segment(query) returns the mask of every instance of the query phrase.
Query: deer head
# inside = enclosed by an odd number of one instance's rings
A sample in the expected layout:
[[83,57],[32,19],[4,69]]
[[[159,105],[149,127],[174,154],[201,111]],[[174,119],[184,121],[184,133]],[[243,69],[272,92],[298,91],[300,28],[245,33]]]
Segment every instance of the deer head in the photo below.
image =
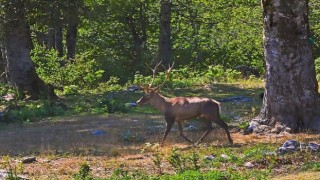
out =
[[151,102],[149,101],[154,98],[154,97],[160,89],[166,82],[169,78],[170,77],[170,73],[174,65],[174,62],[170,67],[170,64],[168,69],[165,69],[166,78],[165,79],[161,84],[156,87],[152,87],[155,79],[155,75],[158,67],[160,66],[162,62],[161,61],[154,67],[156,68],[151,68],[148,64],[148,66],[151,70],[153,74],[152,75],[152,79],[151,83],[148,84],[148,86],[139,85],[140,89],[144,91],[145,94],[136,102],[139,105],[147,104]]

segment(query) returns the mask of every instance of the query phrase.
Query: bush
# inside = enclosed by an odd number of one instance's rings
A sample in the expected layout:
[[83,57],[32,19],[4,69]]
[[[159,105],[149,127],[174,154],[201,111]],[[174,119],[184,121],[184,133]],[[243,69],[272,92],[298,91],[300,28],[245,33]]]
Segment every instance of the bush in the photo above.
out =
[[42,46],[34,42],[34,48],[31,53],[33,61],[36,65],[36,69],[37,73],[46,83],[50,83],[60,87],[73,85],[83,89],[83,88],[88,89],[96,87],[98,83],[104,75],[104,70],[99,69],[100,65],[96,61],[95,59],[90,59],[87,57],[91,57],[90,52],[84,53],[80,56],[77,57],[75,61],[71,61],[66,59],[66,57],[58,57],[57,51],[53,49],[47,50],[45,46]]
[[88,175],[90,175],[90,171],[91,171],[90,167],[87,163],[83,163],[85,164],[82,164],[78,173],[74,175],[74,179],[77,180],[88,180],[93,179]]

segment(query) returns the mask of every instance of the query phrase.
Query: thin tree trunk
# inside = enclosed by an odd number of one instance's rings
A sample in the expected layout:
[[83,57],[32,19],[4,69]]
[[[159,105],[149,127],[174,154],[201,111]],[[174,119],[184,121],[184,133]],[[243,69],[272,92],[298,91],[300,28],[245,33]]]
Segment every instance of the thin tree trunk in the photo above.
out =
[[315,71],[314,59],[312,53],[312,48],[309,42],[308,9],[307,0],[292,0],[288,1],[284,0],[262,0],[264,24],[264,43],[266,66],[266,86],[263,105],[260,115],[257,120],[260,124],[264,124],[273,127],[272,132],[279,132],[283,130],[294,132],[305,129],[320,130],[320,104],[318,92],[318,88]]
[[76,21],[72,21],[70,22],[69,22],[66,36],[66,40],[67,54],[67,58],[73,60],[75,59],[76,47],[77,35],[77,31],[78,23]]
[[[45,98],[46,97],[57,98],[53,91],[53,88],[46,85],[39,77],[36,73],[35,68],[31,60],[30,53],[30,30],[25,20],[24,11],[24,6],[23,1],[18,1],[11,2],[6,9],[6,13],[5,15],[7,22],[4,26],[4,41],[5,53],[6,65],[7,79],[9,84],[21,91],[26,92],[33,99],[37,99],[41,96]],[[17,18],[10,18],[15,17]]]
[[55,28],[55,49],[56,49],[58,53],[58,57],[63,57],[63,30],[61,26],[59,25],[58,24]]
[[50,27],[48,30],[47,38],[47,42],[46,46],[47,44],[47,49],[55,48],[55,29],[54,27]]
[[145,44],[147,40],[147,29],[146,31],[147,22],[145,12],[145,5],[142,1],[139,5],[139,11],[137,15],[136,13],[136,9],[133,7],[129,16],[125,17],[125,21],[127,24],[131,32],[133,39],[133,58],[129,65],[132,69],[133,72],[137,71],[142,72],[144,71],[144,66],[140,66],[143,64],[143,54],[145,50]]
[[0,47],[0,82],[5,83],[6,81],[6,73],[5,71],[6,63],[4,55],[4,49],[1,45]]
[[171,0],[161,0],[160,3],[161,3],[160,12],[160,32],[158,46],[158,61],[162,61],[162,64],[166,67],[168,67],[171,61],[170,62],[171,50],[171,10],[172,4]]

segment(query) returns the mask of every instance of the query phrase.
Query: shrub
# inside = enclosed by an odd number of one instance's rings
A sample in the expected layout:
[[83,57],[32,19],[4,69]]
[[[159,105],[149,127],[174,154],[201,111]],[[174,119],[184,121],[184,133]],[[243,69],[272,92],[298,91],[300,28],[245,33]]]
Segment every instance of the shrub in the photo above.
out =
[[74,179],[77,180],[89,180],[93,178],[89,177],[90,173],[91,170],[89,165],[87,163],[83,163],[85,164],[82,164],[78,173],[74,175]]
[[34,42],[34,47],[32,51],[32,57],[33,61],[36,65],[36,69],[37,73],[46,83],[50,83],[61,87],[65,86],[74,85],[80,88],[87,88],[87,89],[96,87],[98,83],[104,75],[104,70],[99,69],[100,65],[96,61],[95,59],[90,59],[87,57],[92,57],[90,52],[84,53],[80,56],[77,57],[75,61],[71,61],[66,59],[66,57],[58,57],[57,51],[53,49],[47,50],[45,46],[42,46]]

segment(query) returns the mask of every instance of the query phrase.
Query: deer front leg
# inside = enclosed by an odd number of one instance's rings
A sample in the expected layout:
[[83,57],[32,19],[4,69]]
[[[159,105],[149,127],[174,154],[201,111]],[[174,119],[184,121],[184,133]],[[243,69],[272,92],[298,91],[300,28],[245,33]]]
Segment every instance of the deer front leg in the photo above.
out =
[[167,136],[171,129],[173,124],[174,124],[174,123],[173,119],[172,121],[166,121],[166,131],[164,133],[163,140],[162,138],[162,143],[160,144],[163,144]]
[[182,122],[179,121],[177,122],[178,124],[180,134],[184,139],[190,143],[193,143],[193,141],[185,136],[184,131],[183,133],[183,128],[182,124],[183,126]]

